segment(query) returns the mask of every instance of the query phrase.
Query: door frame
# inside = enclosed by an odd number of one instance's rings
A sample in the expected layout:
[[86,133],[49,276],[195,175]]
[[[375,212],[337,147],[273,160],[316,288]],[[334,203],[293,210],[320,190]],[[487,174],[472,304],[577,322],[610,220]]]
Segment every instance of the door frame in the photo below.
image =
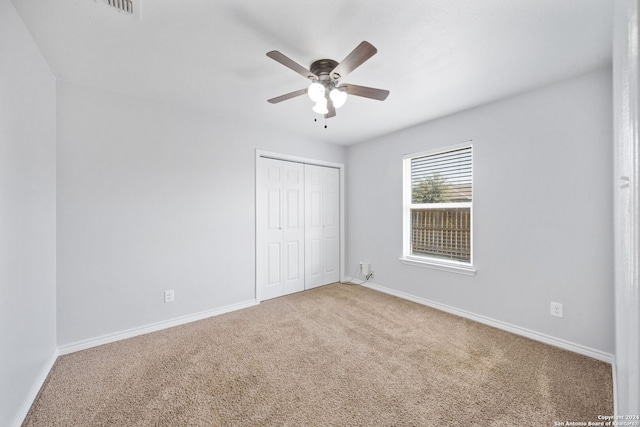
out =
[[340,262],[340,281],[345,281],[345,171],[345,164],[303,157],[256,149],[254,170],[255,174],[255,210],[254,215],[255,219],[254,223],[255,237],[255,282],[254,286],[256,303],[260,303],[262,299],[258,285],[262,268],[260,264],[260,255],[262,240],[262,231],[259,219],[259,214],[261,210],[260,198],[261,176],[259,169],[260,165],[260,158],[268,158],[278,160],[335,168],[339,170],[339,189],[340,193],[339,202],[339,228],[340,236],[339,240]]
[[614,5],[613,92],[614,156],[614,173],[613,188],[614,196],[615,330],[616,340],[613,382],[614,388],[614,414],[619,415],[639,414],[640,410],[640,345],[638,338],[640,331],[640,144],[640,101],[638,93],[638,81],[640,74],[639,43],[638,36],[639,30],[640,0],[615,0]]

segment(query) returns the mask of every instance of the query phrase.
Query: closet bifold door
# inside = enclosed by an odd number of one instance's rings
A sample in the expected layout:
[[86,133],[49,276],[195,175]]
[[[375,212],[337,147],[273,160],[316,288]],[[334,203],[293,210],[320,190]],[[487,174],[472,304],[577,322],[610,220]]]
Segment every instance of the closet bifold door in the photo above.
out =
[[260,158],[260,211],[259,216],[261,237],[259,255],[258,287],[260,288],[260,299],[264,300],[304,290],[304,177],[304,164],[265,158]]
[[305,289],[309,289],[319,286],[339,281],[339,266],[340,254],[339,233],[340,229],[339,218],[339,170],[335,168],[310,165],[305,165],[305,258]]

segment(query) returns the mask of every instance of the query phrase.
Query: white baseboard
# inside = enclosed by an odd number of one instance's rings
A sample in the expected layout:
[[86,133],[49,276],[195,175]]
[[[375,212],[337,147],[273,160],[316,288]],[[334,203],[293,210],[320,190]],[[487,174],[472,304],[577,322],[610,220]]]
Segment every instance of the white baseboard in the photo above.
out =
[[480,315],[416,296],[402,292],[369,282],[361,284],[362,286],[405,299],[481,323],[538,341],[605,362],[613,365],[614,361],[614,355],[597,350],[545,334]]
[[16,427],[20,427],[24,421],[40,390],[44,384],[59,355],[58,349],[55,349],[44,366],[33,384],[20,409],[12,421],[11,426]]
[[215,309],[201,312],[151,324],[101,336],[64,345],[58,347],[59,354],[64,355],[109,343],[169,328],[219,315],[257,305],[257,300],[249,300],[244,302],[229,305]]

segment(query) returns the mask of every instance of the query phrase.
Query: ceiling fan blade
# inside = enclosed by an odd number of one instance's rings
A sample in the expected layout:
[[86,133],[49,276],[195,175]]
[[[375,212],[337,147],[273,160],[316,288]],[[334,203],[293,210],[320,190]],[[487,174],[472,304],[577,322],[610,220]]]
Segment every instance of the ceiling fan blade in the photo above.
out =
[[331,99],[328,99],[327,102],[327,106],[328,112],[323,116],[326,118],[330,118],[336,116],[336,112],[335,108]]
[[372,45],[364,40],[344,59],[330,72],[330,75],[333,80],[337,80],[344,77],[354,70],[363,63],[377,53],[377,49]]
[[318,80],[318,76],[278,51],[274,50],[267,53],[266,55],[271,58],[306,78]]
[[273,104],[281,102],[292,98],[306,94],[308,91],[307,87],[306,89],[302,89],[292,92],[273,98],[269,99],[268,102]]
[[362,86],[350,84],[340,84],[340,88],[345,88],[347,93],[351,95],[359,96],[382,101],[386,99],[390,92],[387,90],[380,89]]

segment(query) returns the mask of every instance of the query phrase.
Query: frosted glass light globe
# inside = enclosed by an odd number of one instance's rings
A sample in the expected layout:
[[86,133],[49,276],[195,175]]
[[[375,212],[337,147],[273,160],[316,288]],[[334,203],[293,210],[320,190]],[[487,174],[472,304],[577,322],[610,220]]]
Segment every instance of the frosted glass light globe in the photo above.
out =
[[322,99],[324,99],[325,93],[325,89],[323,85],[319,83],[315,82],[311,83],[308,89],[308,94],[310,99],[315,102],[319,102]]
[[327,114],[328,112],[327,105],[327,101],[324,97],[317,101],[315,106],[313,107],[313,111],[319,114]]
[[347,99],[347,93],[337,89],[332,89],[330,93],[330,97],[332,101],[335,108],[339,108],[344,105]]

